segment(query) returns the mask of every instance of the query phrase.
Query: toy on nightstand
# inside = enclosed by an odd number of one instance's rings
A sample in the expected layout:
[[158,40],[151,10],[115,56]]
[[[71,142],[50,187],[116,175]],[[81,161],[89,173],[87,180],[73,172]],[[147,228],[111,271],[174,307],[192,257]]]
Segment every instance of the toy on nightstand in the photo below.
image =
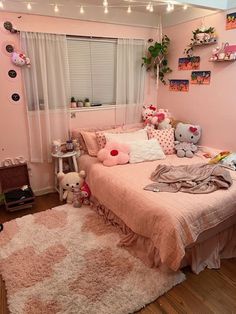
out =
[[[75,172],[70,172],[66,174],[65,174],[62,172],[58,173],[58,178],[60,186],[65,190],[63,194],[63,199],[65,199],[68,204],[72,204],[74,200],[75,202],[74,195],[74,189],[75,189],[77,194],[78,190],[77,192],[78,187],[80,190],[82,186],[83,186],[85,178],[85,171],[81,170],[79,173]],[[75,205],[78,206],[78,204]]]
[[175,130],[175,137],[176,139],[175,144],[175,148],[177,152],[177,156],[180,157],[185,157],[192,158],[197,150],[197,146],[195,145],[199,140],[201,136],[201,130],[200,126],[196,125],[186,124],[182,123],[178,123]]

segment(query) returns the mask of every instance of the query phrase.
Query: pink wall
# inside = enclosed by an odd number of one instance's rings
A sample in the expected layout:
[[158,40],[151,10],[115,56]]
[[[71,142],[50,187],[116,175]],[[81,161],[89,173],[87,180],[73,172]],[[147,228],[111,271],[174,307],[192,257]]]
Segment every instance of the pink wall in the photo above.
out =
[[[28,139],[27,134],[26,112],[21,75],[21,69],[12,65],[9,56],[4,47],[8,43],[12,43],[16,49],[19,47],[19,36],[12,34],[4,29],[3,24],[7,20],[12,22],[14,27],[19,30],[41,32],[61,33],[66,34],[111,37],[117,37],[140,38],[147,39],[156,35],[156,30],[150,28],[136,27],[103,23],[99,23],[75,20],[14,13],[0,12],[0,51],[1,57],[0,86],[0,164],[4,159],[22,156],[29,161]],[[53,169],[52,164],[45,163],[41,164],[30,164],[31,172],[31,183],[34,190],[40,192],[45,192],[53,187]],[[114,119],[114,109],[109,111],[89,112],[83,112],[80,116],[77,112],[76,118],[71,120],[72,127],[80,127],[97,124],[111,124],[110,119]],[[156,99],[155,84],[152,80],[148,79],[148,84],[146,88],[146,101],[152,102]],[[21,99],[18,104],[14,103],[9,100],[13,92],[19,92]],[[7,73],[9,69],[15,69],[18,74],[16,79],[9,79]]]
[[[195,47],[194,54],[201,57],[200,70],[210,70],[212,75],[210,85],[190,85],[189,93],[179,92],[172,92],[168,90],[168,86],[160,86],[158,93],[158,103],[161,107],[168,108],[178,120],[179,119],[202,125],[203,132],[201,144],[217,148],[224,149],[236,150],[236,142],[234,136],[236,121],[235,90],[235,84],[236,62],[222,62],[214,63],[208,61],[214,46]],[[198,19],[193,21],[177,25],[173,27],[167,28],[163,31],[171,38],[171,44],[169,57],[170,65],[173,71],[168,77],[170,79],[190,79],[191,71],[178,71],[178,58],[184,56],[183,53],[185,47],[190,41],[193,30],[201,26],[201,20]],[[236,29],[225,31],[225,19],[226,13],[218,13],[204,18],[206,27],[214,26],[219,37],[218,46],[223,42],[228,42],[231,44],[236,44]]]

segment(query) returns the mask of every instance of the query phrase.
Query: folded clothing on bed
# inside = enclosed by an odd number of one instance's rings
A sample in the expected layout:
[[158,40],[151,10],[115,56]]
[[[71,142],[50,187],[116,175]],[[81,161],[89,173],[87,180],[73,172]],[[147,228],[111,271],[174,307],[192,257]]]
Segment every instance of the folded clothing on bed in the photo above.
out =
[[232,179],[229,171],[218,165],[207,164],[203,163],[204,164],[181,165],[177,166],[165,165],[158,165],[155,170],[151,175],[151,180],[156,182],[145,186],[144,189],[155,192],[178,192],[178,191],[195,194],[201,194],[210,193],[219,189],[228,189],[232,184]]

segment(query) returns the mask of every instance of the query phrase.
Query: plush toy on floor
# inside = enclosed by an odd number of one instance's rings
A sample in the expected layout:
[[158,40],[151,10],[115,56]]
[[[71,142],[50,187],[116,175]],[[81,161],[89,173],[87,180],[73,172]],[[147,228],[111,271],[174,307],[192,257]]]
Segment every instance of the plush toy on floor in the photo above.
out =
[[201,127],[197,125],[186,124],[182,123],[178,123],[175,130],[175,137],[176,139],[175,144],[175,148],[177,152],[177,156],[180,157],[185,157],[192,158],[197,150],[197,146],[195,145],[199,140],[201,136]]
[[65,199],[68,204],[72,204],[72,202],[75,207],[80,207],[82,203],[81,198],[81,189],[85,181],[85,171],[81,170],[79,173],[75,172],[70,172],[66,174],[62,172],[58,173],[58,178],[60,185],[63,189],[64,191],[63,195],[63,199]]

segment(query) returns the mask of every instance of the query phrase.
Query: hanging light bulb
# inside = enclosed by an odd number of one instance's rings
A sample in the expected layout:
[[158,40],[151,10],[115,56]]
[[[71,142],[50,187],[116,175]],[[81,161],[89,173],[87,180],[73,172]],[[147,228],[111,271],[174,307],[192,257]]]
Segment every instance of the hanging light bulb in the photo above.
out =
[[84,10],[83,6],[80,6],[80,14],[84,14]]
[[132,12],[131,7],[129,4],[127,11],[127,13],[131,13]]
[[175,10],[174,9],[174,4],[171,4],[171,11]]
[[32,8],[31,4],[32,3],[28,2],[27,7],[28,10],[31,10]]
[[4,2],[0,1],[0,9],[3,9],[4,7],[3,3]]
[[106,7],[108,6],[108,1],[106,0],[103,1],[103,6]]
[[154,11],[153,5],[151,3],[149,11],[152,12]]
[[183,6],[183,10],[187,10],[188,6],[186,4]]
[[54,12],[57,12],[55,13],[59,12],[59,9],[56,3],[54,7]]
[[149,2],[146,7],[146,11],[147,9],[149,12],[151,4],[150,2]]
[[104,10],[104,13],[107,14],[108,12],[108,7],[106,6]]

